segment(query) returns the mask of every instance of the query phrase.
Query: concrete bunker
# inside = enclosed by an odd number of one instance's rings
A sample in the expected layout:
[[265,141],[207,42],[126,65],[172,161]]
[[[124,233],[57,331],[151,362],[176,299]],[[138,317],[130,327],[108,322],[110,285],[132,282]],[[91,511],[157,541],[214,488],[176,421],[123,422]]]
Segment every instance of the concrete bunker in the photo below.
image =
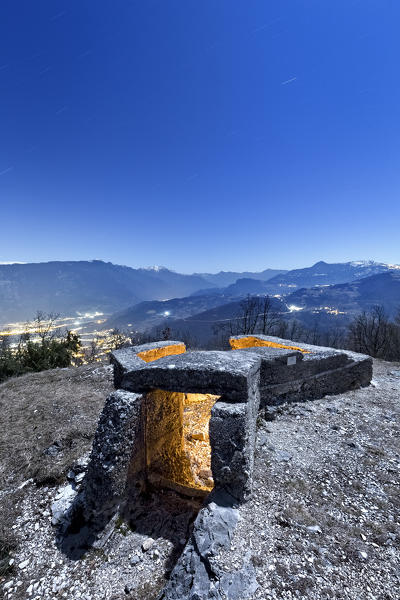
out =
[[110,356],[114,367],[114,382],[117,390],[108,397],[96,432],[85,484],[87,516],[113,513],[121,503],[133,503],[136,494],[148,489],[167,488],[189,497],[205,498],[211,491],[227,493],[233,503],[244,501],[251,492],[257,411],[260,405],[265,408],[289,401],[314,399],[329,394],[335,394],[369,384],[372,376],[372,361],[370,357],[347,351],[302,344],[270,336],[256,334],[230,338],[231,351],[186,351],[185,344],[177,341],[165,341],[117,350]]
[[[350,352],[308,345],[257,334],[252,336],[238,336],[230,339],[232,351],[188,351],[181,342],[161,342],[118,350],[111,355],[116,390],[107,399],[97,427],[80,503],[84,523],[100,530],[116,512],[135,527],[142,527],[147,535],[186,539],[185,547],[179,546],[179,557],[161,597],[167,600],[181,598],[226,597],[218,591],[223,584],[214,555],[220,544],[228,549],[238,518],[237,506],[248,498],[252,490],[257,416],[260,404],[265,407],[295,400],[307,400],[368,385],[372,375],[372,358]],[[157,521],[163,510],[162,502],[166,495],[173,496],[175,521],[167,520],[153,533],[153,521]],[[151,503],[144,506],[142,500],[150,489]],[[186,514],[190,503],[192,510],[182,527],[181,516]],[[153,511],[154,497],[158,503]]]
[[106,520],[121,506],[133,505],[139,493],[156,489],[170,489],[186,497],[202,499],[212,491],[221,492],[230,497],[233,503],[245,500],[251,492],[256,423],[259,401],[259,382],[260,358],[253,353],[200,351],[187,353],[181,342],[159,342],[154,344],[117,350],[112,355],[115,385],[119,388],[108,397],[96,432],[84,487],[86,519],[92,520],[103,516]]
[[371,357],[349,351],[300,343],[299,345],[293,341],[260,334],[232,336],[229,341],[233,351],[254,353],[260,356],[261,361],[260,378],[260,384],[261,406],[276,405],[289,401],[308,400],[320,398],[326,395],[338,394],[353,389],[369,385],[372,377],[372,361]]

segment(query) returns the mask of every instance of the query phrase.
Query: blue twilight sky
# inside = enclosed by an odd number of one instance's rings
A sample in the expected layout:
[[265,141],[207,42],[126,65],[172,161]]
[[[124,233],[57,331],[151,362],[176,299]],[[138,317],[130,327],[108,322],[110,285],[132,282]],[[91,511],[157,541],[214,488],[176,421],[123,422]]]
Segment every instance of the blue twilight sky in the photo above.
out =
[[181,272],[300,267],[321,259],[331,262],[364,258],[400,263],[400,34],[400,1],[391,0],[2,0],[0,7],[0,261],[70,260],[99,258],[133,266],[161,264]]

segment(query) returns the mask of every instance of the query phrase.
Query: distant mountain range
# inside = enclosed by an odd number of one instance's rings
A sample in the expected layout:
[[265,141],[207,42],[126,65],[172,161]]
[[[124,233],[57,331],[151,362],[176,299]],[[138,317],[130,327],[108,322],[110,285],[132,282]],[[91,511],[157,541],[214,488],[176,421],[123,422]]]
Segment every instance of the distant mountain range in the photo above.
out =
[[207,281],[196,275],[184,275],[164,269],[136,269],[95,260],[89,261],[36,263],[0,265],[0,322],[32,318],[36,310],[53,311],[72,316],[78,312],[98,312],[112,313],[147,299],[158,300],[179,296],[187,296],[201,287],[207,287]]
[[382,263],[377,263],[370,261],[365,261],[342,263],[328,263],[321,261],[310,267],[283,272],[266,279],[252,277],[243,277],[244,274],[233,283],[225,287],[196,291],[193,295],[215,294],[224,295],[228,298],[250,294],[288,295],[297,289],[318,286],[324,286],[349,282],[372,275],[386,272],[393,266]]
[[[313,329],[316,325],[320,331],[344,327],[354,315],[364,310],[368,310],[377,305],[382,305],[390,317],[397,315],[400,308],[400,268],[342,284],[315,287],[307,289],[303,288],[281,299],[277,298],[272,298],[274,308],[280,312],[281,319],[290,320],[294,319],[309,329]],[[180,299],[180,308],[176,307],[174,319],[171,314],[164,316],[160,312],[157,325],[170,326],[173,336],[193,339],[201,345],[207,344],[215,333],[216,328],[224,323],[240,315],[243,297],[188,316],[182,314],[181,318],[177,318],[177,314],[185,307],[185,302],[193,299]],[[220,296],[201,297],[203,305],[214,300]],[[153,323],[153,333],[157,329]]]
[[[91,261],[57,261],[45,263],[0,264],[0,323],[32,318],[36,310],[51,311],[67,316],[96,311],[112,315],[108,322],[114,326],[124,327],[130,323],[137,328],[152,327],[166,320],[187,318],[236,302],[247,295],[278,295],[285,298],[285,302],[297,303],[308,308],[314,302],[318,303],[325,289],[328,298],[328,286],[351,283],[361,278],[388,273],[392,267],[386,264],[370,262],[354,262],[330,264],[321,261],[310,267],[288,271],[269,269],[259,272],[227,272],[184,275],[159,267],[147,269],[136,269],[95,260]],[[312,289],[308,295],[302,288]],[[331,291],[338,297],[339,292]]]
[[268,281],[268,287],[270,292],[285,294],[291,293],[295,289],[331,285],[345,283],[377,274],[387,272],[392,266],[382,263],[377,263],[370,261],[364,261],[341,263],[327,263],[323,261],[319,261],[310,267],[301,269],[295,269],[283,274],[279,274]]
[[269,285],[269,281],[264,281],[246,277],[237,279],[235,282],[225,287],[217,288],[212,288],[199,290],[193,293],[192,296],[218,295],[227,298],[244,296],[249,294],[251,295],[268,294],[270,289]]
[[323,287],[315,287],[307,289],[301,289],[286,297],[287,304],[306,309],[332,308],[349,313],[354,313],[364,310],[368,310],[377,305],[382,305],[390,316],[396,315],[400,308],[400,269],[394,270],[374,275],[351,282]]
[[266,281],[278,275],[287,273],[287,270],[266,269],[260,272],[241,272],[221,271],[215,274],[205,273],[197,274],[208,282],[211,286],[216,288],[229,286],[234,283],[239,279],[243,278],[260,280],[261,281]]
[[[190,335],[201,343],[205,342],[212,336],[215,326],[240,314],[240,302],[248,295],[264,295],[266,283],[254,280],[240,279],[234,284],[221,289],[211,290],[209,295],[195,295],[185,298],[173,299],[166,302],[144,302],[113,316],[106,322],[105,327],[116,327],[123,329],[156,330],[167,325],[175,332]],[[310,329],[317,323],[323,329],[344,325],[354,314],[377,304],[382,304],[391,316],[395,313],[400,305],[400,268],[359,279],[348,283],[300,289],[289,295],[272,299],[277,302],[274,308],[279,308],[284,318],[297,320]]]

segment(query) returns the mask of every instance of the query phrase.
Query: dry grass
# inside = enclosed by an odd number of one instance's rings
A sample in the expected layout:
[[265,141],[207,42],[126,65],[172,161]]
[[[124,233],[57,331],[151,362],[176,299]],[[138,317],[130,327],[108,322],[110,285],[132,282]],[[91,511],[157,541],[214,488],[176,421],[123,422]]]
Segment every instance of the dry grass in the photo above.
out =
[[97,368],[95,374],[93,366],[70,369],[58,369],[11,379],[0,386],[0,489],[15,486],[32,477],[37,484],[54,484],[63,479],[68,468],[89,449],[98,418],[106,396],[112,390],[111,375],[108,369]]
[[[110,369],[97,368],[95,374],[93,366],[73,369],[58,369],[11,379],[0,385],[0,509],[1,513],[0,534],[0,578],[10,572],[9,555],[16,545],[15,531],[12,527],[19,512],[19,503],[26,491],[18,487],[30,478],[38,485],[47,484],[51,485],[63,480],[70,466],[90,448],[99,413],[102,408],[106,396],[112,388]],[[53,453],[48,453],[49,448],[53,448]]]

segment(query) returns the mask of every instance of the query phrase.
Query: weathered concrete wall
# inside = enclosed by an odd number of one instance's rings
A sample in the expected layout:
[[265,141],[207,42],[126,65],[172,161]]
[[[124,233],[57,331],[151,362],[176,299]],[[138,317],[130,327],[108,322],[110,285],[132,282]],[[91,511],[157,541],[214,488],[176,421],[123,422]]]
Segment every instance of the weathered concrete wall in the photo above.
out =
[[[292,381],[297,379],[310,377],[321,372],[338,368],[343,367],[352,362],[345,352],[336,351],[334,350],[319,352],[318,354],[312,353],[303,354],[300,352],[293,352],[286,350],[278,350],[266,348],[256,347],[246,349],[246,352],[251,352],[257,354],[261,359],[261,384],[264,386],[284,383]],[[280,353],[280,357],[275,355]]]
[[219,491],[224,491],[234,498],[235,502],[242,502],[250,496],[252,489],[252,475],[254,460],[254,450],[256,425],[254,415],[249,404],[231,404],[217,401],[213,408],[209,426],[211,450],[211,465],[214,482],[214,490]]
[[[231,339],[234,347],[238,348],[243,340],[244,349],[232,351],[250,353],[260,356],[261,361],[260,380],[261,406],[274,405],[289,401],[308,400],[320,398],[326,395],[338,394],[350,389],[369,385],[372,377],[372,357],[344,350],[339,350],[307,344],[300,344],[303,352],[297,351],[293,354],[289,354],[291,346],[293,350],[297,347],[292,341],[270,336],[260,335],[254,336],[237,336]],[[249,346],[253,339],[260,340],[253,348]],[[281,360],[276,356],[281,352]]]
[[278,405],[287,402],[310,400],[318,399],[328,395],[340,394],[350,390],[368,386],[372,377],[372,361],[367,360],[350,363],[346,366],[316,374],[310,377],[299,379],[282,384],[266,386],[262,386],[260,390],[262,399],[261,406]]
[[84,502],[86,517],[88,521],[96,519],[106,519],[115,512],[124,495],[128,472],[133,454],[139,465],[142,461],[143,449],[139,442],[141,438],[141,409],[143,396],[119,390],[110,395],[107,399],[99,421],[94,440],[87,473],[83,484]]
[[[123,475],[119,468],[120,476],[125,476],[125,482],[139,476],[155,484],[170,486],[174,484],[194,490],[202,486],[196,485],[188,454],[185,452],[183,430],[183,403],[185,394],[210,394],[221,399],[214,405],[209,423],[211,454],[211,469],[215,487],[227,492],[238,501],[246,499],[251,491],[256,420],[259,404],[259,386],[260,358],[256,354],[236,352],[196,352],[164,357],[147,364],[136,355],[151,350],[152,345],[135,348],[133,353],[125,349],[116,351],[113,356],[116,379],[127,390],[143,392],[140,402],[142,412],[137,414],[136,436],[140,438],[139,450],[133,449],[134,433],[130,438],[120,427],[116,427],[113,419],[107,421],[111,400],[107,402],[96,436],[92,464],[93,473],[97,470],[104,470],[100,453],[101,437],[107,442],[107,435],[116,441],[116,455],[109,460],[116,460],[121,445],[133,452],[128,476],[128,464]],[[108,497],[120,497],[122,489],[115,490],[116,483],[107,481],[105,487],[109,489]],[[103,485],[100,477],[96,483]]]
[[[370,357],[349,352],[302,344],[302,353],[291,341],[262,335],[254,348],[249,347],[252,339],[245,335],[245,349],[226,352],[194,352],[156,358],[166,352],[181,352],[183,344],[176,342],[162,342],[120,350],[113,353],[115,379],[126,391],[120,390],[108,398],[96,433],[86,487],[88,500],[92,513],[101,510],[112,510],[124,493],[124,484],[134,479],[151,481],[160,485],[174,485],[193,489],[197,487],[188,455],[185,451],[183,429],[183,403],[185,394],[212,394],[220,398],[213,408],[209,425],[211,452],[211,467],[215,488],[227,492],[237,501],[244,501],[251,492],[256,420],[261,398],[262,406],[279,404],[285,401],[313,399],[369,384],[372,374],[372,361]],[[152,362],[145,362],[138,354],[147,356]],[[235,346],[240,346],[241,336],[235,338]]]

